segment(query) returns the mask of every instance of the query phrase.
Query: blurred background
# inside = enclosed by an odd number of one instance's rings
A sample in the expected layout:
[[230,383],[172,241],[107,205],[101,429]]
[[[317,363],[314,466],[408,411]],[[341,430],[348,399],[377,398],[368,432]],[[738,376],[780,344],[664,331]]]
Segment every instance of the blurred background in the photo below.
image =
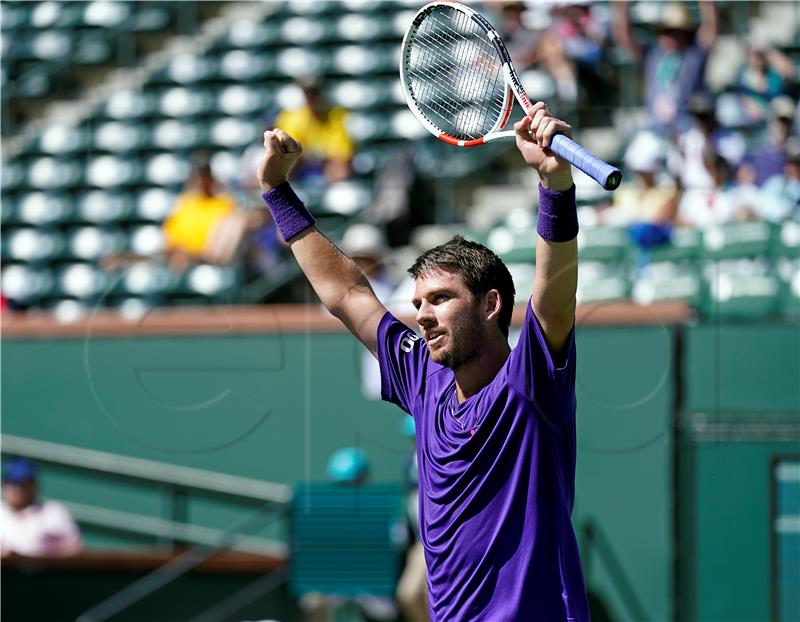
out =
[[[378,367],[332,317],[323,311],[263,207],[255,177],[263,130],[278,126],[302,141],[305,153],[292,181],[324,232],[360,263],[385,305],[413,324],[412,283],[404,273],[419,253],[459,233],[488,245],[510,265],[523,310],[535,271],[536,175],[523,167],[512,141],[460,150],[430,137],[405,106],[397,70],[402,36],[422,2],[341,0],[239,2],[7,1],[0,2],[2,171],[1,200],[3,552],[2,614],[10,620],[424,620],[424,593],[416,547],[414,432],[399,410],[381,402]],[[624,185],[612,194],[576,173],[580,226],[578,303],[578,476],[574,519],[595,621],[800,621],[800,75],[800,7],[795,1],[577,2],[475,2],[503,35],[527,92],[574,126],[576,140],[624,171]]]

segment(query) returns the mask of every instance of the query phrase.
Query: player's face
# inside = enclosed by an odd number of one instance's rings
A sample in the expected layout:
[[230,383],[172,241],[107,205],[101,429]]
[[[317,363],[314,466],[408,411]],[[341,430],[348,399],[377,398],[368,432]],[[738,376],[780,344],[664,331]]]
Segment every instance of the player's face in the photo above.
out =
[[459,277],[450,272],[440,271],[417,278],[413,303],[417,310],[416,318],[433,361],[450,368],[456,369],[477,356],[483,339],[483,329],[478,306],[471,294]]

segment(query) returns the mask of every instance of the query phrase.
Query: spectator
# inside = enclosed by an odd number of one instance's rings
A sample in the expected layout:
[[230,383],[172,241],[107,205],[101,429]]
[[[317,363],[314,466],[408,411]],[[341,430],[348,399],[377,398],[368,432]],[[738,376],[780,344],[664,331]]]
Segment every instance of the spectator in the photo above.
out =
[[661,18],[657,28],[657,40],[655,45],[643,46],[634,40],[631,32],[628,11],[628,0],[611,3],[613,13],[612,30],[616,44],[628,50],[636,60],[643,63],[645,96],[651,129],[667,133],[688,128],[691,122],[687,107],[691,94],[707,91],[704,80],[707,57],[717,37],[717,17],[715,3],[711,0],[698,2],[701,20],[697,29],[688,8],[682,3],[672,2],[663,4]]
[[532,29],[525,25],[523,18],[527,8],[524,1],[511,1],[501,3],[501,36],[508,49],[516,71],[521,72],[538,65],[551,76],[555,82],[559,97],[564,101],[575,101],[578,93],[575,72],[565,53],[562,43],[554,34],[544,29]]
[[736,185],[732,168],[725,158],[710,148],[703,152],[703,164],[711,180],[711,186],[685,189],[679,203],[676,225],[701,229],[729,222],[753,219],[754,207],[751,193],[743,193]]
[[274,125],[295,137],[303,148],[302,157],[293,170],[294,179],[302,184],[319,185],[345,180],[351,175],[351,160],[355,149],[354,144],[346,129],[348,111],[337,107],[330,107],[327,103],[320,83],[315,79],[305,79],[298,82],[305,97],[305,104],[299,108],[286,110],[279,113]]
[[66,508],[56,501],[46,501],[38,499],[37,468],[33,462],[22,458],[16,458],[10,462],[3,476],[3,499],[0,505],[0,522],[2,526],[2,534],[0,538],[0,548],[3,558],[12,554],[34,557],[63,557],[77,554],[82,551],[83,546],[78,527]]
[[571,0],[567,2],[557,2],[552,5],[551,12],[553,22],[550,32],[559,43],[567,62],[571,65],[572,79],[576,81],[589,96],[589,100],[593,105],[597,105],[597,100],[605,97],[610,78],[607,71],[607,67],[603,62],[609,31],[607,20],[601,20],[593,9],[595,4],[590,0]]
[[710,94],[698,93],[689,98],[687,108],[692,120],[692,126],[678,136],[676,141],[678,149],[678,161],[671,164],[678,170],[673,171],[684,189],[701,188],[710,188],[714,183],[703,162],[704,153],[709,150],[714,151],[723,156],[731,167],[737,167],[742,160],[746,149],[744,138],[738,133],[720,126],[717,119],[714,99]]
[[175,207],[164,223],[165,249],[169,263],[178,272],[182,272],[194,261],[208,261],[212,263],[229,263],[247,226],[246,219],[236,217],[241,215],[233,198],[224,192],[214,177],[208,160],[202,159],[196,165],[187,183],[185,191],[178,197]]
[[741,121],[750,125],[767,121],[771,117],[769,106],[771,101],[780,95],[784,95],[787,85],[795,79],[796,70],[791,60],[784,54],[771,46],[768,40],[762,36],[752,35],[748,40],[746,62],[739,72],[733,88],[739,95]]
[[633,225],[644,223],[655,225],[670,225],[675,219],[679,195],[674,181],[665,173],[666,149],[663,139],[652,133],[640,132],[627,148],[624,158],[625,167],[636,175],[633,180],[627,181],[614,193],[612,206],[601,210],[599,215],[602,223],[612,225]]
[[787,148],[791,142],[796,142],[797,138],[792,135],[797,106],[797,102],[789,96],[778,96],[771,102],[772,118],[768,126],[765,139],[761,141],[755,149],[745,155],[744,164],[753,168],[756,184],[760,186],[771,176],[783,174]]
[[794,144],[787,150],[783,173],[774,175],[768,178],[761,189],[761,199],[758,204],[758,214],[765,220],[777,223],[790,219],[800,220],[800,146]]

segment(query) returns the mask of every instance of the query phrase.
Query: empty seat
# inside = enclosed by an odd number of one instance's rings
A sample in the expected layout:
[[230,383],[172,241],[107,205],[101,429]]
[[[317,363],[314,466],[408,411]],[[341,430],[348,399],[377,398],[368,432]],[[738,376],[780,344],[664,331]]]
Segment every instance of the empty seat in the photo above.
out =
[[201,56],[190,53],[182,53],[175,56],[170,62],[166,68],[166,76],[173,82],[184,84],[194,83],[210,79],[216,76],[216,61],[210,57],[206,56]]
[[144,225],[136,227],[130,230],[128,241],[128,247],[131,252],[138,255],[149,256],[155,256],[162,252],[164,247],[164,234],[161,226],[152,224],[154,225]]
[[270,74],[273,68],[273,60],[271,55],[260,52],[252,52],[247,50],[237,49],[226,53],[221,57],[219,73],[221,78],[237,82],[257,79]]
[[96,149],[118,153],[123,153],[137,150],[149,142],[148,130],[142,125],[112,121],[99,125],[94,131],[93,142]]
[[703,236],[703,246],[706,257],[716,259],[763,256],[772,255],[778,245],[778,226],[765,222],[745,222],[741,223],[730,223],[705,229]]
[[92,265],[85,263],[77,263],[66,266],[59,271],[57,281],[59,291],[67,295],[80,299],[92,298],[100,295],[109,283],[109,276]]
[[50,304],[46,307],[58,323],[67,324],[79,321],[88,317],[91,312],[91,307],[85,303],[71,298],[63,298]]
[[86,226],[67,232],[67,246],[69,255],[73,258],[84,260],[98,260],[110,254],[121,251],[125,246],[125,236],[117,229],[104,229],[96,227]]
[[51,189],[72,187],[78,184],[82,176],[83,168],[79,162],[72,160],[59,160],[49,157],[35,159],[28,167],[28,184],[34,188]]
[[780,312],[782,301],[780,295],[784,289],[775,267],[765,260],[738,259],[710,262],[704,269],[704,275],[708,285],[710,294],[704,307],[704,312],[710,317],[753,317],[774,315]]
[[630,277],[627,266],[623,265],[599,262],[581,262],[578,274],[578,285],[576,295],[577,304],[581,304],[625,300],[630,297],[631,289]]
[[660,261],[651,263],[641,269],[638,274],[632,290],[632,298],[637,304],[646,305],[666,301],[682,300],[695,307],[699,307],[703,302],[706,292],[705,284],[699,271],[692,262],[680,262]]
[[153,94],[139,92],[132,90],[124,90],[111,94],[103,107],[105,114],[109,117],[115,119],[135,119],[145,116],[151,112],[156,108],[156,99]]
[[56,231],[52,231],[40,228],[21,228],[19,229],[7,230],[3,232],[3,242],[2,246],[3,256],[11,260],[32,263],[48,260],[60,253],[64,246],[62,236]]
[[129,3],[116,1],[112,2],[105,0],[96,0],[86,4],[83,15],[83,20],[86,25],[102,28],[114,28],[122,25],[131,15],[131,7]]
[[273,24],[262,22],[255,22],[251,20],[236,20],[231,23],[225,36],[221,39],[220,43],[225,46],[236,48],[256,48],[264,46],[272,41],[275,36],[275,28]]
[[226,115],[237,116],[251,114],[264,111],[268,104],[269,99],[267,93],[262,90],[242,85],[234,85],[225,88],[218,93],[217,98],[217,107],[219,111]]
[[218,120],[212,124],[210,131],[210,138],[211,142],[217,145],[225,147],[244,147],[260,139],[262,135],[262,129],[260,125],[254,122],[234,117],[226,117]]
[[177,198],[177,193],[161,188],[150,188],[140,193],[136,199],[136,208],[135,213],[137,218],[142,220],[156,222],[162,222],[170,213]]
[[123,220],[129,217],[133,209],[133,200],[125,193],[114,193],[98,190],[85,193],[78,198],[77,205],[77,216],[80,221],[99,223],[109,223]]
[[368,205],[372,198],[372,192],[370,186],[366,183],[353,180],[349,180],[330,184],[326,189],[320,202],[320,209],[326,212],[346,215],[350,215],[358,212],[362,210]]
[[123,275],[118,288],[123,293],[141,296],[148,296],[158,294],[163,294],[169,291],[175,286],[176,278],[166,266],[153,263],[140,263],[134,265]]
[[283,50],[277,54],[276,61],[276,68],[277,72],[285,76],[293,78],[300,76],[317,75],[325,72],[327,62],[327,58],[318,50],[311,50],[300,47],[292,47]]
[[582,229],[578,235],[578,242],[579,256],[582,261],[602,261],[617,262],[628,258],[631,250],[628,233],[625,228],[611,227],[596,227],[598,228]]
[[340,38],[351,41],[362,42],[366,40],[382,38],[391,32],[391,23],[386,19],[358,13],[353,13],[342,16],[336,23],[336,32]]
[[207,113],[213,109],[215,101],[212,94],[202,91],[181,87],[176,87],[167,90],[160,96],[159,107],[160,111],[164,116],[177,117],[192,116]]
[[168,119],[158,123],[153,127],[152,134],[152,145],[158,148],[172,151],[175,150],[192,150],[205,143],[206,138],[204,128],[201,124],[188,121],[181,121],[173,119]]
[[20,264],[10,264],[3,267],[0,280],[0,289],[5,297],[22,304],[31,304],[37,301],[50,292],[53,286],[53,278],[49,271]]
[[189,162],[184,158],[168,153],[163,153],[153,157],[147,161],[145,169],[145,176],[147,183],[159,186],[175,186],[182,185],[188,178],[191,172],[191,167]]
[[141,167],[137,160],[130,160],[114,156],[109,155],[93,158],[86,163],[86,181],[88,185],[100,188],[108,188],[122,186],[139,182],[141,175]]
[[359,45],[348,45],[336,49],[333,55],[332,66],[335,72],[354,75],[362,75],[371,73],[382,72],[397,66],[391,51],[384,46],[380,47],[371,47]]
[[235,270],[229,267],[215,266],[206,264],[202,264],[193,267],[186,273],[185,286],[188,291],[209,297],[219,297],[229,292],[235,283]]
[[62,222],[72,216],[73,206],[71,199],[64,195],[51,193],[33,192],[21,196],[17,206],[17,220],[23,223],[40,226]]
[[280,38],[286,43],[292,45],[300,45],[305,46],[318,44],[331,36],[332,31],[326,20],[313,17],[296,16],[285,20],[281,25],[279,32]]
[[506,227],[498,227],[491,231],[487,237],[487,245],[505,262],[531,263],[535,262],[535,231],[531,229],[514,229]]
[[38,145],[39,149],[44,153],[52,155],[60,155],[73,153],[85,147],[87,143],[87,135],[85,130],[76,127],[63,125],[52,125],[44,129],[39,138]]

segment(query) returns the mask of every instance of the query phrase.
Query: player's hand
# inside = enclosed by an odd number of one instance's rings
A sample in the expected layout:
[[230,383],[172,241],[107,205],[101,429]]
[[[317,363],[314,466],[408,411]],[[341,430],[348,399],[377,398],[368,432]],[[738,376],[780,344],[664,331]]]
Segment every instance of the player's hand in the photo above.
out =
[[570,164],[548,149],[553,136],[558,132],[571,138],[572,130],[570,125],[563,121],[552,116],[543,102],[537,102],[525,117],[514,125],[517,147],[527,163],[538,171],[543,186],[558,190],[565,190],[572,186],[573,182]]
[[264,141],[265,153],[259,166],[257,175],[260,186],[265,192],[287,180],[290,171],[302,153],[302,146],[288,134],[277,128],[273,130],[269,130],[264,133]]

